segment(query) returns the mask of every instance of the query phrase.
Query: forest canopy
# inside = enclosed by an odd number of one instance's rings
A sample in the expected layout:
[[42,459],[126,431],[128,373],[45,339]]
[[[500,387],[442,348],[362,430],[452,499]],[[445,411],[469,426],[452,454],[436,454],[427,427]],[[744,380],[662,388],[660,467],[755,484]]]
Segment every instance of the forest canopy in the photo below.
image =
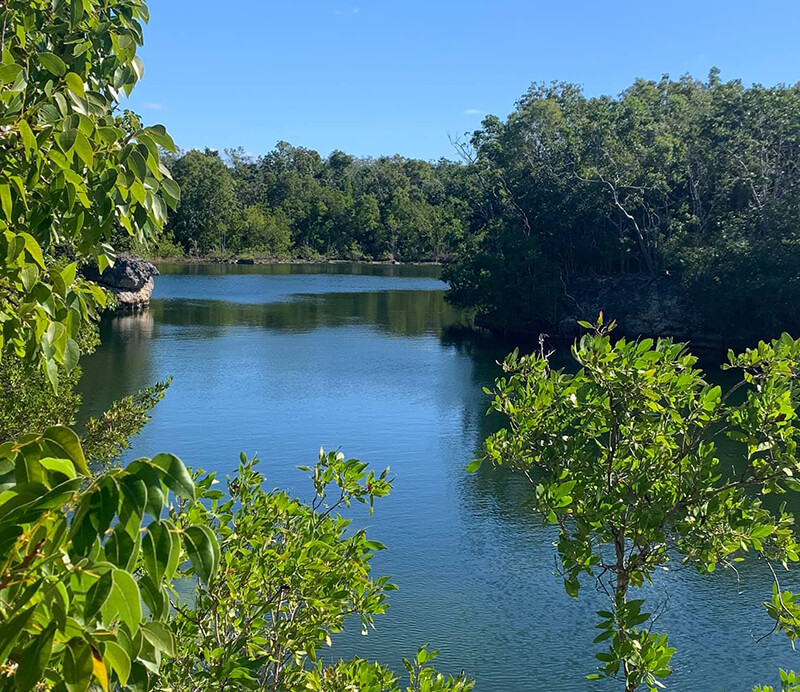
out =
[[688,77],[636,82],[617,97],[589,97],[572,84],[533,85],[505,121],[491,115],[464,148],[473,187],[469,241],[461,245],[456,264],[445,273],[452,286],[451,300],[489,314],[500,328],[555,323],[563,315],[565,299],[577,279],[591,275],[672,277],[711,326],[775,333],[798,326],[795,307],[799,294],[800,226],[800,85],[768,87],[721,81],[715,69],[705,82]]
[[467,208],[461,188],[463,173],[461,165],[447,161],[432,163],[395,156],[361,160],[336,150],[325,159],[315,151],[281,142],[265,156],[252,157],[239,150],[229,150],[225,161],[219,152],[192,150],[167,162],[183,193],[179,209],[169,217],[168,231],[183,252],[202,255],[248,254],[272,257],[371,259],[429,260],[438,261],[449,257],[461,240]]

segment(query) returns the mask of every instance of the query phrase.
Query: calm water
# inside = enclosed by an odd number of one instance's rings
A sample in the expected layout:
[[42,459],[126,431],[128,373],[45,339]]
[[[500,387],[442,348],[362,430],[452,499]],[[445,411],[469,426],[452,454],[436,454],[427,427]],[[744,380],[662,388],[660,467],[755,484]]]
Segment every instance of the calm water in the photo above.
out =
[[[85,414],[101,413],[111,401],[172,374],[174,382],[150,424],[136,440],[131,457],[171,450],[191,465],[226,474],[236,468],[239,452],[258,453],[270,483],[307,497],[308,484],[296,465],[314,463],[320,444],[382,467],[390,465],[396,480],[392,497],[378,503],[373,517],[357,516],[374,537],[390,547],[373,562],[377,574],[392,574],[400,590],[391,595],[391,608],[367,639],[349,631],[339,636],[335,653],[379,659],[399,667],[399,659],[427,641],[441,650],[440,667],[452,673],[464,668],[478,680],[477,689],[502,692],[608,690],[619,688],[584,680],[595,669],[592,612],[604,605],[588,583],[577,601],[567,597],[553,571],[553,533],[524,511],[525,489],[513,476],[487,469],[468,477],[463,470],[492,426],[483,389],[497,374],[496,360],[512,347],[465,331],[461,316],[445,304],[436,268],[342,265],[258,266],[162,266],[151,310],[141,315],[113,318],[102,323],[102,348],[84,362]],[[745,563],[738,582],[730,572],[703,578],[688,570],[660,575],[650,597],[668,600],[668,610],[659,622],[678,649],[668,690],[750,690],[756,682],[775,682],[778,667],[800,667],[800,661],[785,639],[775,636],[758,645],[753,639],[772,627],[760,604],[772,591],[763,565]]]

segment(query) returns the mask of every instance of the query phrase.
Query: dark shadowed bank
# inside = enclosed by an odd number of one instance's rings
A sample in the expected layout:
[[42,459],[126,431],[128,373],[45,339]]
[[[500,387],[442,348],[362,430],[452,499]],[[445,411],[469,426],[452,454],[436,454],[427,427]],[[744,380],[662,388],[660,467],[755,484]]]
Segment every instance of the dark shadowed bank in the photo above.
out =
[[[767,335],[781,333],[780,325],[767,322],[756,315],[748,328],[742,328],[724,333],[709,322],[677,278],[668,275],[657,277],[642,274],[610,276],[590,276],[578,278],[565,286],[557,319],[525,319],[522,315],[531,315],[535,310],[522,309],[519,321],[509,320],[508,315],[500,316],[489,311],[475,316],[475,324],[498,335],[536,341],[542,333],[554,345],[570,344],[584,331],[578,321],[594,323],[602,312],[606,322],[617,321],[615,336],[628,338],[647,337],[670,337],[678,341],[689,342],[694,352],[710,358],[724,357],[728,349],[742,349]],[[530,295],[527,301],[535,301],[538,297]],[[526,302],[522,295],[519,302]]]

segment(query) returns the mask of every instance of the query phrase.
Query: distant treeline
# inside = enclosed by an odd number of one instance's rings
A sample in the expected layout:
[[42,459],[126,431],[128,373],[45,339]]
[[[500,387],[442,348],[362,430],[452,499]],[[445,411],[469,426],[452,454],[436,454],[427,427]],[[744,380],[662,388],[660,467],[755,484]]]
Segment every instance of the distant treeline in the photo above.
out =
[[460,147],[463,163],[442,160],[436,163],[400,158],[358,159],[337,151],[324,159],[315,151],[282,143],[263,157],[251,158],[238,151],[227,151],[226,161],[214,151],[191,151],[167,162],[183,191],[180,206],[170,217],[168,230],[179,252],[409,260],[454,260],[446,269],[452,303],[477,309],[503,328],[558,322],[573,280],[590,275],[673,276],[710,324],[723,329],[749,324],[772,331],[799,324],[800,284],[800,86],[745,87],[738,81],[722,82],[714,69],[705,82],[688,77],[636,82],[618,97],[587,98],[578,86],[567,84],[533,85],[505,121],[491,115]]
[[257,158],[245,155],[241,150],[227,150],[227,162],[216,151],[190,151],[166,162],[182,191],[180,207],[169,217],[167,233],[183,252],[200,255],[231,254],[276,257],[424,260],[440,260],[449,256],[462,241],[467,211],[464,192],[464,166],[448,161],[434,163],[397,157],[360,160],[336,150],[325,159],[315,151],[281,142],[273,151]]
[[738,81],[722,82],[714,69],[705,83],[691,78],[637,81],[618,97],[587,98],[576,85],[533,86],[505,121],[489,116],[464,150],[468,157],[472,222],[455,264],[446,268],[453,302],[478,308],[503,327],[558,322],[574,279],[594,274],[605,276],[633,273],[655,276],[673,275],[711,328],[763,334],[800,326],[800,86],[745,87]]

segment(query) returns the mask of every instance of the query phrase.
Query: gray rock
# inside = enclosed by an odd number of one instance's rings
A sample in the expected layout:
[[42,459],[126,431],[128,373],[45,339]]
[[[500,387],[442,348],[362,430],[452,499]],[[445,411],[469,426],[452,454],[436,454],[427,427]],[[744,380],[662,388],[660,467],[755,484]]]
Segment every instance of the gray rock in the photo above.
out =
[[154,277],[159,273],[156,267],[151,263],[129,254],[121,254],[117,259],[113,267],[106,268],[101,274],[96,266],[88,266],[83,269],[83,274],[88,280],[93,281],[110,290],[116,297],[120,307],[124,309],[138,309],[148,306],[154,287]]

